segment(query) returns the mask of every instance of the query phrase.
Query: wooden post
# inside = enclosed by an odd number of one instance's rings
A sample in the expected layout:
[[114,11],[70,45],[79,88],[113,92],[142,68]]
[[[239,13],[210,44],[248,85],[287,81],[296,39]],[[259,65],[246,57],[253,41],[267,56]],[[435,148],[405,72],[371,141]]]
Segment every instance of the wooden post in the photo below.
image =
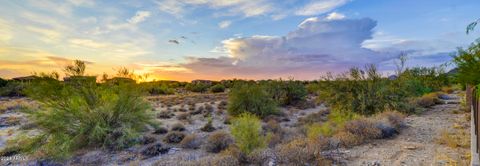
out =
[[466,96],[465,94],[466,100],[466,108],[467,110],[471,110],[472,109],[471,105],[472,107],[472,91],[473,87],[469,84],[467,84],[466,87]]

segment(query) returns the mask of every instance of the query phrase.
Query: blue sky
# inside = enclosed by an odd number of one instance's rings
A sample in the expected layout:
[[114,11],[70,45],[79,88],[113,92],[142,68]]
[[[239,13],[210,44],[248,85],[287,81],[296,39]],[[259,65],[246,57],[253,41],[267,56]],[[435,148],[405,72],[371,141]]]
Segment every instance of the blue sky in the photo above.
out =
[[0,76],[9,78],[29,74],[33,72],[61,71],[62,67],[76,58],[90,62],[89,74],[114,73],[117,68],[123,66],[133,69],[140,74],[150,73],[154,79],[174,79],[178,80],[243,78],[260,79],[287,77],[293,77],[299,79],[315,79],[327,72],[341,72],[353,66],[362,66],[369,63],[377,64],[385,73],[392,69],[392,60],[402,51],[409,53],[409,65],[414,66],[419,65],[430,66],[445,63],[457,47],[464,47],[480,36],[478,30],[469,35],[465,35],[465,28],[471,22],[479,18],[478,11],[480,1],[476,0],[294,0],[275,1],[271,0],[165,0],[121,1],[68,0],[64,1],[46,0],[22,0],[16,1],[0,0]]

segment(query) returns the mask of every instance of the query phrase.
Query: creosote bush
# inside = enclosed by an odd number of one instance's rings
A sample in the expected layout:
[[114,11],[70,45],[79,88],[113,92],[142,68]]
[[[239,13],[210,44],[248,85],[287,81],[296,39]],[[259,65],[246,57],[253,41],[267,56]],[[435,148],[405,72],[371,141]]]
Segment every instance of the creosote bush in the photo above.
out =
[[276,103],[272,100],[268,93],[260,86],[255,84],[237,84],[231,91],[229,94],[228,110],[229,114],[234,115],[232,116],[237,116],[243,113],[250,113],[262,117],[277,113]]
[[226,149],[232,144],[233,144],[233,138],[227,133],[223,131],[218,131],[213,133],[208,137],[208,138],[204,147],[207,152],[216,153],[218,153]]
[[210,92],[214,93],[218,93],[226,91],[225,90],[225,86],[221,84],[217,84],[209,88]]
[[245,113],[240,116],[234,120],[231,126],[231,133],[235,140],[235,143],[240,150],[246,155],[250,154],[254,150],[260,148],[264,148],[266,145],[266,137],[262,135],[262,128],[260,119],[255,116],[251,114]]
[[24,152],[34,153],[44,157],[57,158],[55,159],[64,158],[70,156],[75,150],[87,147],[100,147],[108,149],[120,149],[130,146],[147,124],[155,125],[152,120],[153,116],[146,112],[150,109],[149,103],[143,99],[138,91],[128,85],[106,87],[95,84],[84,84],[72,86],[61,84],[60,82],[48,79],[44,79],[34,83],[28,88],[27,93],[30,97],[40,102],[42,109],[25,111],[29,118],[37,125],[40,133],[32,137],[19,137],[17,141],[20,149]]

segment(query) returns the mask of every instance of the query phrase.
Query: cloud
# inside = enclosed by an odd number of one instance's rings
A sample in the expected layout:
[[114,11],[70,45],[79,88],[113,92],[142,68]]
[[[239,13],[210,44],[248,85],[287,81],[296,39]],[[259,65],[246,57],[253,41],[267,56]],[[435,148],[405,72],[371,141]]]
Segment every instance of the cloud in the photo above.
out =
[[40,39],[45,42],[51,42],[58,41],[62,36],[63,35],[59,32],[54,30],[43,28],[32,26],[26,26],[25,29],[27,30],[38,34],[42,36],[41,37]]
[[181,15],[186,11],[185,8],[190,7],[201,6],[205,6],[217,10],[224,9],[227,11],[222,11],[222,15],[242,15],[246,17],[250,17],[262,15],[273,12],[274,10],[273,4],[265,0],[259,0],[255,1],[247,0],[164,0],[162,1],[156,1],[158,8],[162,11],[168,13],[177,17],[182,17]]
[[323,0],[319,1],[315,1],[310,3],[299,9],[294,13],[297,15],[309,16],[312,15],[317,15],[321,14],[326,13],[338,7],[345,5],[350,0]]
[[344,19],[346,16],[340,13],[334,12],[333,12],[329,14],[328,15],[326,18],[326,19],[331,20],[337,20]]
[[142,22],[146,20],[146,18],[147,18],[152,14],[148,11],[137,11],[135,15],[136,16],[134,16],[127,21],[132,24],[137,24]]
[[372,38],[373,29],[376,25],[376,21],[368,18],[360,19],[337,19],[331,20],[324,18],[311,17],[299,24],[298,28],[283,36],[272,36],[256,35],[248,37],[231,38],[223,41],[222,45],[228,56],[224,56],[217,58],[188,58],[186,63],[181,65],[200,75],[209,77],[208,72],[212,75],[221,75],[225,77],[264,78],[273,78],[293,76],[299,79],[315,79],[329,71],[341,71],[353,66],[362,66],[369,63],[377,64],[394,58],[394,56],[389,54],[384,54],[362,47],[363,42]]
[[12,26],[6,21],[2,19],[0,19],[0,43],[5,43],[9,41],[13,38]]
[[88,39],[82,39],[77,38],[73,39],[70,39],[69,42],[74,45],[77,46],[91,48],[95,48],[95,49],[107,47],[110,44],[105,43],[101,43]]
[[223,29],[226,28],[227,28],[231,25],[232,21],[226,20],[227,21],[223,21],[218,24],[219,28]]

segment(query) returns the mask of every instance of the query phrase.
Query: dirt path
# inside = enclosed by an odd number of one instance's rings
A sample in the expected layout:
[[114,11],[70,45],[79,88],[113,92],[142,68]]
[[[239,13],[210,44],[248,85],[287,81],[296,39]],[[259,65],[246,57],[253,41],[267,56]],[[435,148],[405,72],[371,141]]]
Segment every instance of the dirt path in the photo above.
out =
[[[348,160],[346,165],[405,165],[409,166],[436,165],[445,165],[462,155],[460,152],[466,152],[469,148],[451,148],[445,145],[441,145],[437,141],[442,132],[456,130],[463,130],[468,132],[470,127],[469,123],[466,119],[467,114],[463,113],[457,113],[460,107],[459,104],[444,104],[434,106],[423,113],[419,115],[413,115],[406,118],[406,123],[407,127],[399,135],[392,139],[386,140],[376,140],[371,143],[345,150],[346,155]],[[463,165],[461,162],[457,165]]]

